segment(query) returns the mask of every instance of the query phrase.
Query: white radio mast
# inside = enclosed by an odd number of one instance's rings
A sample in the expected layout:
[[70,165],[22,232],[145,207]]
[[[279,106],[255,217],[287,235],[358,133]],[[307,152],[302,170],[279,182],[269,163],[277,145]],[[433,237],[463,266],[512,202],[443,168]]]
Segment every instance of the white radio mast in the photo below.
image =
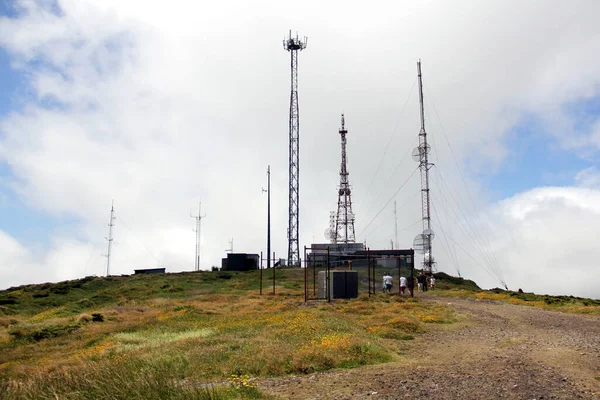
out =
[[413,150],[413,159],[419,163],[419,168],[421,173],[422,223],[423,232],[415,237],[413,244],[415,251],[424,255],[423,268],[426,272],[430,273],[434,272],[435,264],[432,251],[432,240],[435,235],[431,228],[429,175],[429,170],[433,165],[429,160],[430,145],[427,142],[427,134],[425,128],[424,106],[421,67],[420,59],[417,63],[419,94],[421,128],[419,134],[419,146]]
[[106,276],[109,276],[110,272],[110,264],[111,250],[113,239],[112,233],[112,229],[114,225],[113,221],[117,218],[114,217],[114,199],[111,204],[111,211],[110,218],[108,226],[109,226],[109,233],[107,238],[105,238],[108,242],[108,247],[107,256],[106,254],[107,259]]
[[230,244],[230,248],[225,250],[225,252],[228,252],[233,253],[233,236],[229,242]]
[[190,214],[190,218],[191,217],[196,219],[196,227],[194,230],[196,233],[196,244],[195,265],[195,271],[200,271],[200,257],[201,235],[201,220],[206,216],[201,214],[201,202],[199,202],[199,211],[197,216]]

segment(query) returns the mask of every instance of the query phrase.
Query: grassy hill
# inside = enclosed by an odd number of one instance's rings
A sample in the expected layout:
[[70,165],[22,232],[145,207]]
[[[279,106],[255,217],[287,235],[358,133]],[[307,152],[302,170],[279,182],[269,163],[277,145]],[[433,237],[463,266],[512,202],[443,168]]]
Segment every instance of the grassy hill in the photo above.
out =
[[[304,271],[299,269],[276,269],[276,289],[272,295],[272,270],[265,271],[263,295],[259,294],[259,272],[206,272],[108,277],[92,277],[53,284],[27,285],[0,291],[0,392],[12,399],[85,399],[110,398],[179,399],[265,398],[252,381],[253,377],[310,373],[335,368],[354,368],[363,365],[393,361],[402,356],[402,343],[427,329],[429,324],[454,322],[457,318],[451,308],[397,295],[366,295],[366,279],[362,280],[359,299],[304,303]],[[536,297],[532,294],[480,290],[474,282],[440,273],[437,278],[435,294],[517,302],[581,312],[600,312],[600,302],[584,299]]]

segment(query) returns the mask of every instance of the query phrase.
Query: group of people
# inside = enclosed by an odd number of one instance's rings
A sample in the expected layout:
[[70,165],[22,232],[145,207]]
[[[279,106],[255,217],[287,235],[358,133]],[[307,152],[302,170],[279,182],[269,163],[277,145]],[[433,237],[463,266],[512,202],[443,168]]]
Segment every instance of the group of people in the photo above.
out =
[[[435,288],[435,277],[432,275],[429,277],[427,277],[422,270],[417,277],[418,290],[419,294],[428,290],[428,280],[431,289],[434,290]],[[399,282],[400,288],[400,294],[411,294],[414,287],[414,279],[411,275],[408,280],[405,276],[400,276]],[[393,286],[393,278],[391,274],[386,272],[383,276],[383,284],[382,288],[384,293],[390,293]]]

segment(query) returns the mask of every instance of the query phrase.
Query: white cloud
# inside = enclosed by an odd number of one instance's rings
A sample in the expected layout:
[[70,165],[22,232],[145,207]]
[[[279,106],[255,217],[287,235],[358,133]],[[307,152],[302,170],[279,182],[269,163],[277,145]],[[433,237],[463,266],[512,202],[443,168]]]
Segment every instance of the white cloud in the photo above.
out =
[[[17,180],[12,184],[23,202],[34,209],[57,216],[76,218],[79,223],[53,241],[51,252],[39,254],[21,242],[18,262],[36,271],[33,280],[48,280],[102,271],[105,222],[113,197],[118,214],[132,231],[116,220],[113,272],[130,274],[134,268],[160,263],[172,271],[193,268],[194,247],[193,221],[188,215],[201,199],[208,217],[203,221],[203,268],[218,263],[233,235],[236,250],[256,252],[264,248],[266,201],[260,190],[266,183],[266,164],[272,164],[273,248],[280,257],[287,252],[287,125],[289,93],[289,57],[281,48],[281,40],[290,27],[310,37],[307,50],[300,54],[301,168],[301,246],[313,240],[320,241],[336,197],[339,160],[338,115],[343,111],[347,117],[349,166],[359,233],[416,166],[409,157],[386,186],[387,179],[405,153],[415,146],[418,129],[418,111],[414,87],[405,114],[399,115],[416,77],[415,59],[423,58],[427,120],[437,164],[444,166],[449,185],[461,184],[438,122],[438,112],[457,158],[488,169],[499,168],[508,150],[503,147],[503,134],[525,113],[540,113],[550,119],[566,103],[596,95],[600,78],[597,68],[599,36],[595,20],[600,4],[593,2],[512,5],[505,2],[372,2],[367,9],[360,3],[308,1],[293,13],[285,3],[271,1],[216,3],[173,1],[168,4],[151,1],[58,1],[61,11],[57,17],[38,1],[20,1],[26,11],[15,19],[0,18],[0,44],[9,54],[15,68],[25,71],[32,96],[23,98],[24,107],[0,120],[0,160],[9,164]],[[398,196],[400,229],[419,220],[418,179],[413,179]],[[393,227],[387,211],[381,215],[389,221],[367,238],[371,246],[387,246]],[[398,131],[369,194],[367,189],[392,130],[399,120]],[[487,203],[485,190],[467,176],[473,199],[479,208]],[[1,282],[22,283],[30,281],[4,267]],[[409,247],[419,226],[401,232],[401,242]],[[0,254],[0,266],[15,264]],[[381,224],[380,218],[366,232]],[[93,259],[84,272],[90,253]]]
[[496,251],[506,279],[513,289],[520,287],[527,291],[555,294],[571,294],[588,297],[600,298],[600,288],[594,283],[600,279],[600,271],[597,267],[597,261],[600,256],[600,249],[596,244],[597,227],[600,222],[600,189],[547,187],[532,190],[503,201],[492,208],[496,226],[493,232],[487,232],[495,239]]
[[600,173],[596,167],[589,167],[577,173],[575,177],[575,182],[577,186],[588,188],[592,188],[599,189],[600,187]]

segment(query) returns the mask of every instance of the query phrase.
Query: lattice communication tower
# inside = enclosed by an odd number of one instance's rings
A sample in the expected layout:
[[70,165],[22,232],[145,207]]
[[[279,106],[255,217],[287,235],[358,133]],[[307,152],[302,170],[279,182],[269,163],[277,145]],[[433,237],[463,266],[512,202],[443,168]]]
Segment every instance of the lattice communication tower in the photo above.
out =
[[108,237],[104,238],[108,241],[108,247],[106,256],[107,260],[106,272],[106,276],[110,276],[110,268],[111,256],[112,244],[114,240],[113,235],[113,228],[115,219],[116,219],[114,215],[114,200],[111,205],[111,210],[110,217],[108,225],[109,226],[109,230]]
[[190,214],[190,217],[194,218],[196,222],[196,227],[193,231],[196,233],[195,256],[195,266],[194,270],[199,272],[200,268],[200,261],[201,239],[201,224],[202,218],[207,217],[201,214],[201,201],[199,204],[199,210],[198,215],[194,215]]
[[345,118],[343,113],[341,119],[341,127],[339,131],[341,138],[341,158],[340,181],[338,192],[338,203],[335,224],[335,230],[333,234],[334,243],[355,243],[354,215],[352,209],[351,190],[348,177],[349,175],[347,168],[346,137],[348,131],[345,129]]
[[433,165],[429,160],[430,145],[427,142],[427,134],[425,128],[424,107],[422,81],[421,66],[420,59],[417,63],[419,94],[421,128],[419,134],[419,146],[413,150],[413,159],[418,162],[421,176],[422,222],[422,233],[416,236],[413,244],[415,251],[424,255],[423,263],[423,267],[426,272],[430,273],[434,271],[435,261],[432,255],[432,242],[434,234],[431,228],[430,206],[429,170]]
[[290,31],[288,37],[283,40],[283,48],[290,53],[291,85],[289,120],[289,213],[288,236],[288,265],[293,266],[300,265],[299,230],[299,122],[298,89],[298,52],[306,48],[307,44],[307,38],[300,39],[297,34],[293,38]]

